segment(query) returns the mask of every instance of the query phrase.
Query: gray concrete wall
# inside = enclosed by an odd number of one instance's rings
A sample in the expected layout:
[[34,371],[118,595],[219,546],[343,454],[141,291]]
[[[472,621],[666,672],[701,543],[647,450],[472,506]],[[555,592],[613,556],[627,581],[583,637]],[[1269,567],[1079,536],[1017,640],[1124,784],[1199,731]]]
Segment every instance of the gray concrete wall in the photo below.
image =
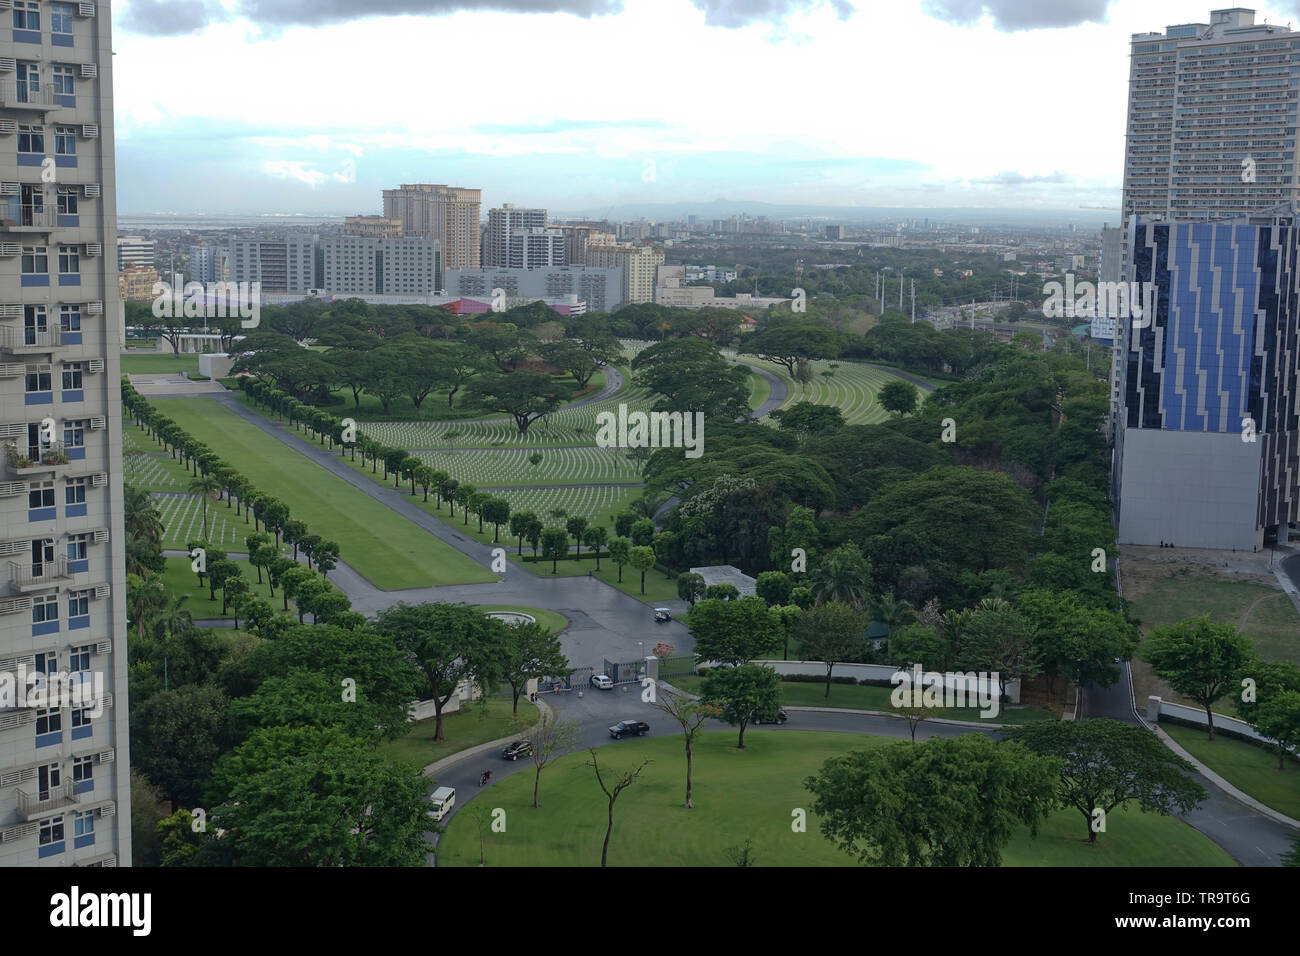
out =
[[1262,530],[1256,528],[1263,442],[1243,442],[1240,435],[1127,428],[1123,428],[1118,542],[1157,546],[1161,541],[1183,547],[1249,550],[1262,545]]

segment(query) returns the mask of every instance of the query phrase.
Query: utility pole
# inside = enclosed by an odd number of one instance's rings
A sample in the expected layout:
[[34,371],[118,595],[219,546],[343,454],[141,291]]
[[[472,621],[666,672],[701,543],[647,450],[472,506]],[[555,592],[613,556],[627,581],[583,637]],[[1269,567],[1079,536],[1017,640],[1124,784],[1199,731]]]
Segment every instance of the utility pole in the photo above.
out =
[[899,309],[900,313],[903,309],[903,302],[904,288],[903,273],[900,273]]
[[911,280],[911,323],[915,324],[916,319],[915,298],[915,281]]

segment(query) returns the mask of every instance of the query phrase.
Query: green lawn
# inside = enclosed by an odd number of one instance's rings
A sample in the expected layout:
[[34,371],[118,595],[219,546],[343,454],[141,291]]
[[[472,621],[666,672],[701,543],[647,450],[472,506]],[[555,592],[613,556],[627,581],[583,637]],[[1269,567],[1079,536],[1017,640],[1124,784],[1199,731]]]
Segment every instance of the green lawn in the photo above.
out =
[[[782,682],[783,705],[872,710],[888,712],[895,710],[889,698],[894,688],[869,685],[831,684],[829,699],[825,695],[825,683]],[[1037,708],[1013,706],[992,717],[983,719],[978,708],[949,708],[935,709],[932,713],[933,717],[945,719],[1008,724],[1018,724],[1032,721],[1057,719],[1055,715]],[[698,694],[703,683],[703,677],[690,675],[665,677],[665,681],[688,692]]]
[[377,586],[388,590],[497,580],[493,574],[383,505],[312,463],[208,398],[157,400],[153,405],[191,434],[210,444],[223,458],[249,478],[258,489],[274,495],[290,505],[292,516],[306,522],[312,532],[340,543],[341,558]]
[[197,354],[130,354],[122,353],[121,358],[121,373],[125,375],[155,375],[181,373],[199,373],[199,359]]
[[[751,735],[744,751],[737,750],[733,733],[706,733],[697,738],[694,780],[694,810],[683,810],[684,758],[680,733],[618,743],[599,749],[602,770],[633,769],[645,758],[652,761],[617,803],[609,856],[610,866],[731,866],[725,849],[752,840],[758,866],[856,866],[856,862],[822,838],[804,781],[831,756],[875,746],[911,746],[906,742],[849,734],[774,731]],[[599,866],[608,805],[582,752],[553,761],[542,774],[539,810],[531,809],[533,774],[522,772],[496,782],[479,798],[506,811],[506,833],[486,833],[486,861],[489,866]],[[1174,818],[1119,812],[1112,813],[1096,847],[1085,844],[1082,818],[1074,810],[1055,813],[1036,839],[1022,830],[1004,850],[1003,865],[1232,866],[1230,858],[1209,840]],[[463,811],[452,819],[437,852],[439,866],[479,864],[478,831]],[[792,832],[792,809],[808,811],[806,833]]]
[[[190,558],[168,557],[163,577],[164,585],[170,597],[187,593],[191,596],[185,607],[196,620],[234,619],[234,613],[221,614],[221,595],[219,590],[215,600],[208,599],[210,592],[206,584],[200,587],[197,574],[192,570]],[[265,570],[262,575],[262,584],[258,584],[258,571],[246,559],[232,559],[240,567],[244,577],[249,582],[252,596],[269,601],[275,609],[283,613],[283,596],[279,590],[271,597]],[[289,604],[291,612],[295,605],[291,600]]]
[[1293,758],[1285,761],[1285,770],[1278,771],[1278,758],[1274,752],[1234,739],[1217,735],[1213,742],[1209,741],[1207,732],[1168,721],[1160,723],[1161,728],[1183,748],[1239,789],[1266,805],[1295,819],[1300,819],[1300,762]]
[[1300,663],[1300,618],[1290,600],[1270,578],[1266,584],[1248,580],[1231,581],[1194,574],[1174,573],[1157,580],[1144,581],[1145,587],[1131,595],[1127,577],[1125,581],[1125,596],[1132,602],[1134,615],[1141,620],[1143,631],[1208,613],[1214,622],[1234,624],[1250,639],[1256,651],[1266,660],[1287,660]]
[[432,741],[436,721],[432,719],[416,722],[408,735],[380,745],[377,751],[389,761],[412,761],[424,767],[453,754],[480,744],[522,732],[532,726],[537,720],[537,709],[524,698],[520,700],[519,719],[512,717],[512,701],[508,698],[488,698],[485,705],[478,701],[462,705],[461,710],[444,718],[443,727],[445,740],[437,744]]
[[505,611],[521,612],[530,615],[554,634],[566,629],[570,622],[564,615],[552,610],[518,606],[490,605],[475,605],[484,612]]

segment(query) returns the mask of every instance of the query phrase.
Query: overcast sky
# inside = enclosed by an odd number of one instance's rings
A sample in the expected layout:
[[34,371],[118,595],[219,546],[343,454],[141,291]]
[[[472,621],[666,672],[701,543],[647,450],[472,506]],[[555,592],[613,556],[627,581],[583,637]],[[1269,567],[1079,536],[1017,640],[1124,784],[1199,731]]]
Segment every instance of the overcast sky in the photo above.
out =
[[[595,212],[620,205],[724,199],[825,205],[1119,209],[1130,34],[1208,19],[1209,4],[1161,0],[535,0],[120,0],[113,4],[119,210],[122,214],[292,212],[331,215],[381,212],[379,190],[405,181],[482,187],[485,207],[506,202],[547,207],[558,213]],[[1296,2],[1256,7],[1259,21],[1300,23]]]

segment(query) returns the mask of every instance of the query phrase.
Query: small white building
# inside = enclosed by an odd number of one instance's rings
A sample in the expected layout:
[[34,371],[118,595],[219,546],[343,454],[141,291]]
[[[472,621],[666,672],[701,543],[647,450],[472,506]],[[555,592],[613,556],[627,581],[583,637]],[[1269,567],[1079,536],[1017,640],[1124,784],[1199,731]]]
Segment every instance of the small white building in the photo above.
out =
[[736,587],[741,597],[754,596],[756,592],[756,579],[745,574],[732,565],[691,568],[690,572],[701,576],[704,580],[707,587],[726,583]]

